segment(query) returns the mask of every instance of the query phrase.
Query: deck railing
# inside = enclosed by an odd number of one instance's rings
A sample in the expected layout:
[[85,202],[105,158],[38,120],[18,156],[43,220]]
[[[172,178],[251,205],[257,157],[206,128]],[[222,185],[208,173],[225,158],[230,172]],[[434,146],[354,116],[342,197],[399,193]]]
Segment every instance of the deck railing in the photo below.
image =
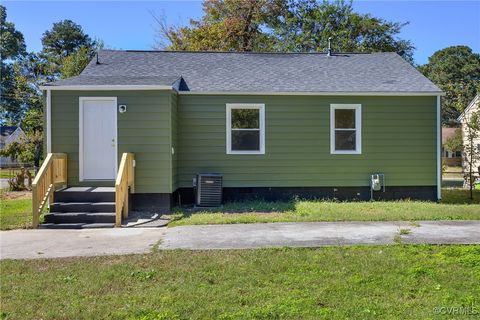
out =
[[53,202],[53,198],[55,189],[58,185],[67,185],[67,155],[63,153],[49,153],[43,163],[35,177],[32,186],[32,199],[33,219],[32,224],[34,228],[38,227],[40,215],[43,209],[48,201]]
[[116,213],[115,224],[116,228],[121,226],[122,218],[128,218],[129,202],[129,190],[134,193],[134,164],[135,158],[133,153],[123,153],[122,156],[118,172],[116,179],[115,188],[115,207]]

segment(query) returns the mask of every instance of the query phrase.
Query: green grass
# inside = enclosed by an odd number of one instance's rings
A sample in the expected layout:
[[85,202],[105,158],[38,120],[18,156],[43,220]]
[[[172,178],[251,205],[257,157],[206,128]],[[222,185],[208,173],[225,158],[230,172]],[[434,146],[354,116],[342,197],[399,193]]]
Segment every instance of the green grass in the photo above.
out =
[[[14,169],[0,169],[0,178],[8,179],[13,177],[16,173],[20,172],[20,169],[16,169],[18,168]],[[29,169],[29,170],[32,174],[33,177],[34,170],[33,169]]]
[[17,199],[11,199],[4,197],[4,193],[3,191],[0,197],[0,230],[5,230],[23,228],[30,227],[32,223],[32,202],[30,197],[24,197]]
[[433,202],[411,201],[346,202],[328,201],[317,201],[293,200],[289,202],[278,202],[250,201],[225,204],[222,208],[209,211],[194,212],[190,209],[177,208],[168,226],[200,224],[262,223],[266,222],[325,221],[378,221],[403,220],[480,220],[480,191],[475,191],[473,201],[468,198],[468,191],[459,189],[442,189],[443,198],[442,203],[438,204]]
[[[22,261],[0,261],[0,268],[3,316],[12,319],[271,319],[428,319],[438,317],[433,308],[469,308],[471,313],[480,312],[480,246],[451,246],[391,245],[378,246],[329,247],[316,249],[285,249],[194,251],[164,251],[141,255]],[[478,315],[472,314],[461,319],[478,319]]]

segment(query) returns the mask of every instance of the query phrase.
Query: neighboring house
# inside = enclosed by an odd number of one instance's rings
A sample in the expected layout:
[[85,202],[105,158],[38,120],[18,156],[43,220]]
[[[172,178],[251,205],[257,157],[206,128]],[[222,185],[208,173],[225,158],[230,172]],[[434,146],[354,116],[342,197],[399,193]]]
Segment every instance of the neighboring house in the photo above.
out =
[[[0,126],[0,150],[2,150],[12,142],[20,142],[23,137],[25,137],[25,134],[21,128],[17,126]],[[16,167],[22,164],[17,161],[18,160],[13,160],[9,157],[0,156],[0,167],[3,168]]]
[[445,149],[445,145],[449,139],[453,138],[455,135],[457,130],[462,130],[459,128],[451,128],[443,127],[442,130],[442,160],[445,165],[452,166],[460,166],[462,162],[462,153],[461,149],[452,151]]
[[[467,146],[469,142],[468,139],[468,128],[466,124],[470,121],[471,117],[474,112],[480,115],[480,102],[479,95],[476,95],[473,100],[472,100],[464,111],[457,120],[460,121],[462,130],[463,144],[465,146]],[[480,175],[480,161],[476,161],[473,166],[476,177]],[[473,142],[474,147],[476,151],[480,153],[480,136],[477,137]],[[467,161],[464,159],[462,160],[463,172],[469,172],[469,166]],[[464,153],[464,157],[467,156],[467,153]]]
[[79,76],[45,85],[47,151],[68,154],[68,186],[113,186],[122,152],[135,153],[135,191],[132,195],[133,208],[169,209],[173,203],[193,203],[192,180],[197,173],[218,173],[223,175],[223,195],[225,200],[239,200],[247,198],[285,199],[295,196],[313,198],[370,199],[370,182],[372,173],[384,173],[387,192],[375,191],[375,198],[395,199],[408,198],[435,200],[440,198],[441,151],[440,102],[441,90],[395,53],[350,54],[288,53],[264,53],[128,51],[102,50]]

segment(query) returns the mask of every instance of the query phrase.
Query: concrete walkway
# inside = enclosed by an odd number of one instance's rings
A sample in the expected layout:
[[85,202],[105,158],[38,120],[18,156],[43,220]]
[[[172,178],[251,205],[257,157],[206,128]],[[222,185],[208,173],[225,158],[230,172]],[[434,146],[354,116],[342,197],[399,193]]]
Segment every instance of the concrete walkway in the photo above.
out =
[[[330,245],[377,244],[392,244],[399,240],[404,243],[455,244],[480,244],[480,221],[421,221],[415,226],[407,222],[397,222],[319,222],[297,223],[234,224],[228,225],[184,226],[167,229],[165,237],[160,245],[160,249],[230,249],[276,247],[282,246],[295,247],[316,247]],[[404,234],[399,234],[402,228]]]
[[4,231],[0,232],[0,259],[20,259],[53,258],[80,256],[113,255],[123,254],[144,253],[150,252],[153,246],[159,242],[164,234],[166,228],[113,228],[109,229],[83,229],[75,230],[45,229]]
[[316,247],[330,245],[373,244],[392,244],[399,239],[404,243],[463,244],[480,244],[480,221],[423,221],[414,226],[407,222],[322,222],[300,223],[273,223],[195,226],[185,226],[170,228],[130,228],[63,230],[45,229],[4,231],[0,232],[0,259],[24,259],[47,258],[144,253],[150,252],[153,246],[160,242],[160,249],[229,249],[279,247],[283,246],[294,247]]

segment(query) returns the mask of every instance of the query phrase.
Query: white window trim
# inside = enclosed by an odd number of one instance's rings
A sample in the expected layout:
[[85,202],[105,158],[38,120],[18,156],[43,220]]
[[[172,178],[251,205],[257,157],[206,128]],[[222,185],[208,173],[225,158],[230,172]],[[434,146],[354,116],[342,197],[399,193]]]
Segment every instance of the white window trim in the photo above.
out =
[[[115,137],[115,155],[116,153],[115,162],[115,171],[118,172],[118,128],[117,107],[118,109],[117,97],[103,97],[105,96],[97,97],[90,96],[88,97],[79,97],[79,181],[113,181],[110,179],[84,179],[83,148],[84,143],[83,140],[83,117],[84,101],[110,101],[114,102],[116,111],[114,121],[116,126],[115,127],[116,136]],[[116,177],[112,180],[115,181]]]
[[[226,154],[265,154],[265,104],[249,103],[227,103],[226,106]],[[256,151],[248,151],[244,150],[240,151],[232,150],[231,145],[231,130],[232,132],[231,123],[231,109],[259,109],[259,118],[260,143],[260,150]]]
[[[330,150],[331,154],[361,154],[362,129],[361,122],[361,104],[331,104],[330,107]],[[356,142],[356,146],[355,150],[335,150],[335,109],[351,109],[355,110],[355,120]]]

